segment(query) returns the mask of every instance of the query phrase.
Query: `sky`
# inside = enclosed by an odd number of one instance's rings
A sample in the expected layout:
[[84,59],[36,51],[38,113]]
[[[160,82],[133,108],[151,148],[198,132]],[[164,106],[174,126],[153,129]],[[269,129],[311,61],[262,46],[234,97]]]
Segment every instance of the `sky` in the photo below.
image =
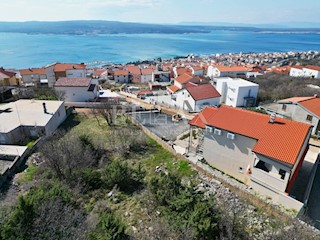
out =
[[183,22],[215,22],[248,23],[252,24],[263,23],[304,22],[320,22],[320,0],[306,0],[302,1],[286,0],[271,0],[267,1],[247,0],[0,0],[1,12],[0,17],[0,21],[30,21],[34,20],[49,21],[72,20],[106,20],[130,22],[159,23],[169,23],[173,24]]

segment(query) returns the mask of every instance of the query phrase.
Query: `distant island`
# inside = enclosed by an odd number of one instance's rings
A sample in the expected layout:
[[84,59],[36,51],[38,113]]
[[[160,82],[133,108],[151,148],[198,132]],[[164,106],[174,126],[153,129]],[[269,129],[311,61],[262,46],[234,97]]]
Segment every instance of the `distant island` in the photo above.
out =
[[101,34],[151,34],[157,33],[164,34],[177,34],[200,33],[208,33],[215,30],[242,31],[267,32],[276,33],[320,33],[320,28],[277,28],[249,26],[244,26],[240,24],[238,25],[240,26],[224,24],[221,26],[206,24],[201,25],[194,23],[172,25],[137,23],[112,21],[84,20],[79,20],[77,21],[62,21],[52,22],[40,21],[18,22],[0,22],[0,32],[36,34],[58,34],[81,35],[85,35],[92,34],[96,35]]

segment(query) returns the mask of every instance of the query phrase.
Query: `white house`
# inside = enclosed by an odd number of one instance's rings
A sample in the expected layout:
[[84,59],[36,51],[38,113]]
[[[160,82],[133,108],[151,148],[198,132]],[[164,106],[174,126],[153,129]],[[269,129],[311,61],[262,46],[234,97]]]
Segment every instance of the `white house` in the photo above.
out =
[[296,65],[291,67],[289,75],[293,77],[304,77],[303,67],[304,69],[304,67],[300,65]]
[[125,70],[117,70],[115,71],[114,72],[114,79],[116,83],[129,83],[129,71]]
[[202,153],[205,160],[212,166],[230,175],[248,185],[261,194],[271,197],[275,201],[283,205],[287,208],[291,208],[299,210],[304,204],[289,196],[297,175],[303,162],[308,149],[308,144],[312,127],[311,125],[280,118],[274,118],[267,115],[254,112],[242,109],[225,106],[217,108],[208,107],[192,119],[189,123],[192,127],[190,131],[195,127],[203,129],[204,139],[202,145]]
[[218,106],[220,101],[220,95],[218,91],[210,84],[206,84],[198,85],[189,83],[185,88],[178,91],[174,94],[172,95],[172,99],[174,106],[178,107],[185,110],[195,112],[200,111],[207,106]]
[[41,80],[47,79],[46,70],[43,68],[31,68],[27,69],[23,69],[19,71],[20,75],[21,75],[23,84],[33,84],[40,83]]
[[86,102],[90,100],[96,99],[98,96],[98,81],[97,79],[85,78],[59,78],[55,84],[54,83],[54,88],[61,96],[66,102]]
[[193,66],[190,68],[192,72],[193,77],[194,76],[204,76],[204,69],[200,66]]
[[254,106],[256,102],[257,97],[259,88],[258,84],[238,78],[232,78],[226,77],[228,78],[214,78],[214,82],[216,82],[216,87],[217,91],[221,94],[220,103],[224,103],[226,105],[235,107],[250,106]]
[[43,135],[51,135],[66,118],[66,113],[63,101],[54,101],[32,100],[18,100],[18,101],[0,105],[0,144],[16,144],[26,138],[36,138]]
[[153,70],[154,69],[148,68],[144,68],[146,69],[141,69],[141,83],[145,83],[152,82]]
[[285,99],[280,100],[276,103],[268,104],[260,107],[271,113],[275,113],[280,116],[304,123],[313,125],[313,129],[312,134],[316,135],[320,135],[320,98],[316,96],[309,97],[296,97]]
[[226,66],[220,65],[214,66],[210,65],[207,70],[207,76],[211,78],[211,79],[217,77],[235,77],[233,78],[241,77],[245,77],[247,74],[249,70],[249,69],[243,66]]
[[303,68],[303,73],[305,77],[317,78],[318,80],[320,77],[320,66],[316,66],[308,65]]

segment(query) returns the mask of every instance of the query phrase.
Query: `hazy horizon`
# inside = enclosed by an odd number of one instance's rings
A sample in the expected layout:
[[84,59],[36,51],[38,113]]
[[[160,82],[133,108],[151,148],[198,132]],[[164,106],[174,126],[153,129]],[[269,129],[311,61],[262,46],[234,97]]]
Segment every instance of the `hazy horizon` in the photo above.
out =
[[220,22],[234,24],[276,24],[300,22],[315,24],[320,23],[320,18],[319,14],[320,6],[320,1],[308,0],[293,3],[288,0],[276,1],[274,5],[272,0],[268,4],[251,0],[238,1],[226,0],[222,2],[214,0],[200,0],[196,2],[189,0],[180,1],[164,0],[106,0],[102,1],[98,0],[92,0],[88,1],[82,0],[31,0],[27,1],[15,0],[11,0],[1,4],[4,10],[0,16],[0,21],[13,22],[38,21],[100,20],[143,23],[164,24],[179,24],[185,22],[203,22],[207,23]]

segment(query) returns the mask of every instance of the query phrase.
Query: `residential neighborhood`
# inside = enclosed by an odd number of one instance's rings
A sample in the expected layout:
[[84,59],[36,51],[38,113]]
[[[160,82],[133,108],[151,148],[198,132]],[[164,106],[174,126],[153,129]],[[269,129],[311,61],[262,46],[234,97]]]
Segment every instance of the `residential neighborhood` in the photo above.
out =
[[[315,193],[316,175],[319,159],[318,155],[320,146],[319,136],[320,102],[318,95],[308,96],[293,96],[283,99],[275,99],[271,102],[262,102],[259,94],[265,90],[258,80],[266,76],[282,76],[312,80],[319,78],[319,67],[308,65],[272,65],[270,61],[259,62],[256,54],[241,54],[243,61],[232,62],[233,55],[204,58],[191,55],[184,58],[139,64],[114,64],[90,68],[84,63],[53,63],[42,67],[23,69],[0,69],[1,102],[0,107],[0,187],[16,175],[33,151],[42,151],[42,145],[60,133],[60,128],[77,115],[84,116],[81,121],[74,123],[71,128],[90,118],[90,124],[96,122],[99,129],[105,120],[108,127],[116,126],[119,117],[121,124],[112,130],[119,129],[114,138],[127,134],[124,138],[111,143],[113,151],[119,151],[130,137],[129,133],[136,127],[171,154],[184,161],[196,171],[204,172],[217,181],[231,186],[248,195],[247,199],[257,198],[259,202],[270,204],[281,212],[293,212],[295,217],[305,215],[309,210],[308,203]],[[153,166],[156,172],[166,172],[166,164]],[[126,133],[122,132],[123,122],[129,126],[130,131]],[[93,137],[93,141],[99,142],[101,148],[106,142],[101,143],[101,137]],[[81,138],[82,144],[88,141],[84,135]],[[317,89],[318,83],[314,82],[313,89]],[[101,129],[94,134],[103,134]],[[251,61],[255,55],[257,60]]]

